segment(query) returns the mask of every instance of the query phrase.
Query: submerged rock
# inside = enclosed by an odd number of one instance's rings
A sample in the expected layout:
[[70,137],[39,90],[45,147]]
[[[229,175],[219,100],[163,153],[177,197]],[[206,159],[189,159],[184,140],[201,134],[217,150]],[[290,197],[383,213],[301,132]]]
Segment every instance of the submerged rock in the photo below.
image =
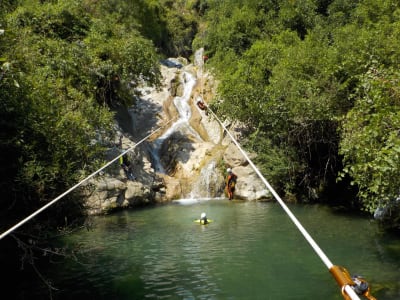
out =
[[398,196],[398,197],[394,199],[389,201],[384,205],[377,208],[374,213],[374,219],[378,221],[381,226],[386,230],[392,230],[398,232],[400,232],[400,196]]

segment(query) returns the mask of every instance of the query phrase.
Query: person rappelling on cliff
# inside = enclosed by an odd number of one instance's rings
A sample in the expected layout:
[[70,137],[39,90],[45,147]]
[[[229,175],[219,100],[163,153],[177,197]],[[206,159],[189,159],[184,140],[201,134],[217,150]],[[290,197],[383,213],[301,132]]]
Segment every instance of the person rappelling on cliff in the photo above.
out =
[[[119,163],[122,169],[123,171],[124,169],[125,176],[130,180],[135,180],[136,178],[133,174],[133,168],[131,163],[126,155],[123,155],[119,157]],[[121,152],[123,152],[122,147],[122,141],[123,137],[122,133],[119,137],[119,147]]]
[[226,180],[226,188],[229,200],[232,200],[234,195],[236,182],[237,180],[237,175],[233,173],[231,168],[228,168],[227,171],[228,174]]
[[202,110],[206,110],[207,108],[207,106],[201,98],[200,97],[197,101],[197,106]]
[[[124,155],[120,157],[119,160],[120,165],[124,172],[127,178],[132,181],[136,179],[136,178],[133,174],[133,170],[132,165],[131,163],[126,155]],[[119,145],[120,151],[124,151],[122,150],[123,146],[123,135],[120,135],[119,140]]]
[[122,169],[123,169],[125,174],[128,179],[133,181],[134,180],[136,179],[134,175],[133,176],[133,171],[132,166],[130,162],[126,156],[125,155],[120,157],[120,165]]

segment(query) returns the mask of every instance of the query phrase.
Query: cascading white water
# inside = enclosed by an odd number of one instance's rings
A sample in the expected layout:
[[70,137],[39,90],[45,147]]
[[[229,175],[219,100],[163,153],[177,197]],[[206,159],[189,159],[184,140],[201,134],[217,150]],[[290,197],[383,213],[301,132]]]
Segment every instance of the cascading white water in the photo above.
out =
[[[154,141],[151,148],[154,169],[159,173],[167,173],[161,161],[161,152],[165,141],[175,133],[178,132],[185,136],[190,136],[193,140],[203,141],[198,132],[191,127],[189,122],[192,115],[191,107],[189,101],[194,87],[196,83],[196,76],[186,71],[180,71],[180,81],[183,87],[183,91],[182,96],[178,96],[173,99],[173,101],[178,113],[178,118],[164,133],[164,134]],[[212,161],[203,168],[201,170],[198,178],[193,186],[193,189],[188,196],[193,199],[196,198],[213,198],[222,193],[218,190],[220,186],[219,182],[218,173],[216,170],[216,161]]]
[[215,198],[220,191],[217,190],[219,179],[219,175],[216,169],[216,163],[213,159],[210,163],[201,170],[200,175],[190,195],[190,198]]
[[183,133],[192,135],[199,139],[201,139],[198,133],[189,125],[189,121],[191,116],[191,111],[189,103],[188,104],[194,85],[196,84],[196,80],[194,76],[188,72],[183,72],[181,76],[181,81],[184,86],[184,91],[182,96],[175,97],[173,101],[175,106],[177,109],[179,116],[178,120],[174,123],[171,126],[164,134],[153,142],[153,146],[152,153],[154,161],[154,166],[156,171],[160,173],[165,173],[165,170],[161,162],[159,153],[164,141],[174,133],[180,131]]

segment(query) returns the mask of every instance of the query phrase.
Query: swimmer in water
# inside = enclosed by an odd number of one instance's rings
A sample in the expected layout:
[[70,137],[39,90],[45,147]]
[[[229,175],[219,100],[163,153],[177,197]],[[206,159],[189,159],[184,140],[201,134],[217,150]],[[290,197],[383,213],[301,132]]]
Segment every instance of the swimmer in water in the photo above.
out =
[[200,220],[200,224],[201,224],[205,225],[209,223],[205,212],[204,211],[201,215]]

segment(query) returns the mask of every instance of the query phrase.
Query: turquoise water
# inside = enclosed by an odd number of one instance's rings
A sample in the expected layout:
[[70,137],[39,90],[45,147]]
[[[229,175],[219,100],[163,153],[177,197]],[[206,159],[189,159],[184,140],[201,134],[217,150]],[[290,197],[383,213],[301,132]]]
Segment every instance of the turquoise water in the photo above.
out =
[[[53,294],[53,299],[271,299],[343,299],[338,287],[325,266],[294,226],[279,205],[275,203],[231,202],[224,200],[195,201],[183,200],[172,204],[138,210],[121,212],[113,215],[95,218],[93,231],[83,230],[63,240],[64,246],[81,249],[77,252],[78,261],[55,265],[49,270],[47,276],[53,278],[53,285],[60,290]],[[289,206],[293,212],[333,263],[344,266],[353,274],[362,274],[372,286],[372,294],[379,299],[400,299],[400,239],[381,234],[373,221],[356,216],[337,213],[323,206]],[[204,211],[213,222],[205,226],[193,222]]]

